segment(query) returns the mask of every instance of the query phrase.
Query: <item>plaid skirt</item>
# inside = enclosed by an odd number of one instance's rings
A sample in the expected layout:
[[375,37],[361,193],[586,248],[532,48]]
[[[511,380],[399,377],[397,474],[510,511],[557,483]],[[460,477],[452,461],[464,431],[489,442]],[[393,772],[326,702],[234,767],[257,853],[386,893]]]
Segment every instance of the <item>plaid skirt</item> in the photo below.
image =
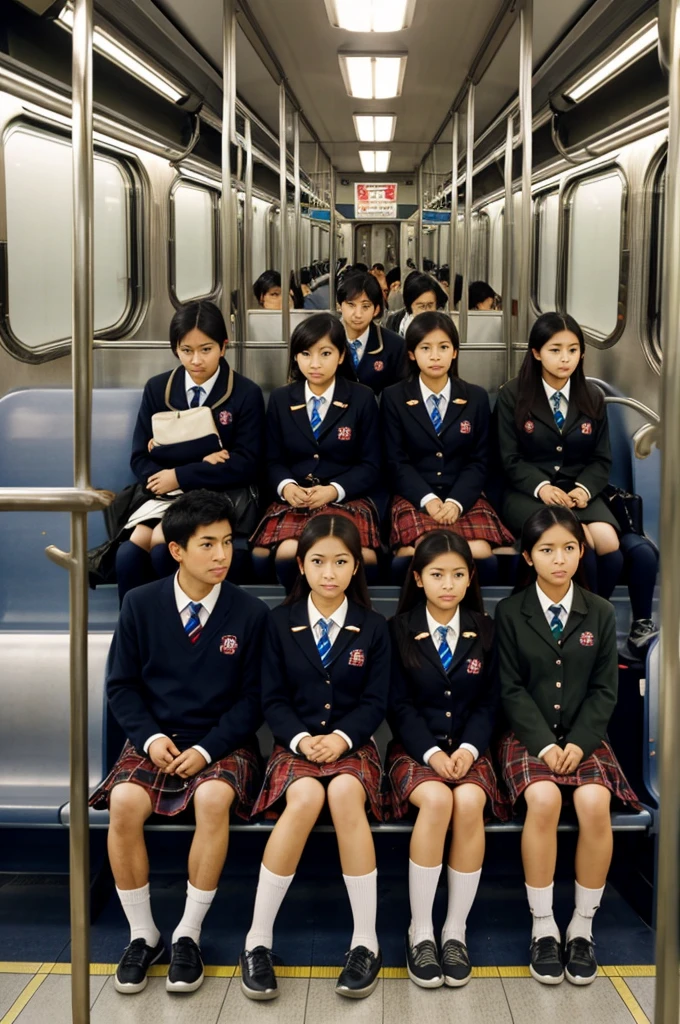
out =
[[450,530],[469,541],[476,540],[486,541],[493,547],[504,545],[514,545],[516,539],[506,528],[495,511],[486,499],[482,497],[452,525],[439,523],[423,510],[417,509],[407,500],[396,495],[392,503],[390,545],[393,549],[403,546],[411,546],[423,534],[438,530]]
[[272,547],[287,539],[298,539],[307,523],[316,516],[323,514],[343,515],[353,521],[359,532],[363,548],[377,550],[381,547],[379,524],[376,507],[371,499],[362,498],[343,503],[330,503],[312,511],[302,508],[293,508],[287,504],[275,502],[270,505],[255,531],[250,539],[252,544],[265,547]]
[[474,784],[483,789],[487,796],[493,816],[503,821],[508,820],[511,816],[511,809],[508,799],[499,787],[494,769],[490,759],[487,755],[482,755],[473,763],[465,777],[459,780],[445,780],[429,767],[419,763],[408,755],[402,745],[397,741],[392,741],[387,752],[385,771],[389,781],[388,803],[395,818],[403,818],[409,811],[409,797],[416,787],[426,782],[437,781],[452,787],[467,783]]
[[290,784],[301,778],[316,778],[323,782],[341,774],[351,774],[361,782],[364,787],[371,812],[378,822],[382,820],[382,801],[381,797],[382,769],[379,753],[376,744],[372,741],[357,749],[350,752],[331,763],[319,764],[309,761],[302,755],[297,755],[277,743],[267,763],[263,785],[252,812],[253,816],[264,813],[267,818],[277,818],[282,808],[273,807],[281,798]]
[[217,780],[224,781],[235,791],[236,799],[234,806],[235,814],[244,819],[248,819],[261,777],[260,757],[259,752],[254,746],[247,746],[237,749],[229,755],[208,765],[194,776],[188,779],[166,774],[147,757],[139,754],[128,740],[110,773],[97,788],[89,799],[89,805],[101,811],[109,807],[109,793],[115,785],[128,782],[139,785],[146,790],[151,800],[153,813],[169,816],[177,815],[188,807],[198,786],[206,782]]
[[604,785],[616,799],[636,810],[642,810],[641,805],[627,780],[609,743],[605,741],[569,775],[554,774],[543,760],[532,756],[511,731],[502,737],[499,750],[499,758],[502,774],[513,806],[528,786],[537,781],[550,781],[562,787],[575,787],[591,784]]

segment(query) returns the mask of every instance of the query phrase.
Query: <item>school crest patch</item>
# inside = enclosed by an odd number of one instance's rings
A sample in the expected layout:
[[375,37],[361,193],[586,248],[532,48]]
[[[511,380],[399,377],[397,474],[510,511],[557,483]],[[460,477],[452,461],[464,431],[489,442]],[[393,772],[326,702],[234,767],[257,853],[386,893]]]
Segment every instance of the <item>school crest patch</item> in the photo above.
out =
[[482,669],[482,664],[481,660],[477,659],[469,659],[467,663],[467,673],[476,675],[481,673]]
[[349,654],[349,665],[355,667],[362,667],[365,663],[365,652],[360,649],[353,649]]
[[226,410],[224,410],[219,413],[219,421],[221,425],[229,425],[233,420],[233,416],[231,412]]
[[463,420],[460,424],[460,434],[470,434],[472,430],[472,426],[469,420]]
[[592,424],[589,420],[581,424],[581,430],[582,434],[587,435],[592,435]]
[[526,420],[524,426],[524,431],[527,433],[533,433],[535,428],[534,422],[530,420]]
[[351,440],[352,436],[352,428],[347,426],[340,426],[338,430],[337,436],[339,441],[346,441]]
[[384,365],[383,361],[379,360],[375,360],[377,361],[374,361],[374,369],[376,372],[380,372],[384,370]]
[[581,633],[580,640],[580,644],[585,647],[592,647],[594,644],[594,635],[590,632],[585,632]]
[[226,635],[221,638],[220,647],[220,652],[226,655],[232,655],[236,653],[238,646],[238,641],[236,636],[232,635]]

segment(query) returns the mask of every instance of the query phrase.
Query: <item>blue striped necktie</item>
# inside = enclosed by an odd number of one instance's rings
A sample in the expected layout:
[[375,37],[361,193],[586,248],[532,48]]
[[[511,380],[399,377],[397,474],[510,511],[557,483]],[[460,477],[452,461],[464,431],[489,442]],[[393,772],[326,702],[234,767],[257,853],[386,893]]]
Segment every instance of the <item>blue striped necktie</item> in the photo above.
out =
[[317,647],[323,666],[326,667],[329,659],[332,647],[329,636],[329,629],[332,622],[321,619],[316,623],[321,631],[321,635],[317,641]]
[[190,408],[200,407],[200,400],[202,393],[203,395],[204,389],[200,386],[193,386],[191,389],[194,393],[190,404]]
[[564,628],[561,617],[562,605],[550,605],[548,610],[552,613],[553,617],[549,624],[553,636],[556,640],[560,638]]
[[315,438],[318,438],[322,423],[322,420],[319,412],[319,408],[325,401],[325,397],[313,397],[312,400],[313,407],[310,422],[311,428]]
[[453,654],[447,640],[448,631],[448,627],[440,626],[436,631],[439,637],[440,641],[438,649],[438,653],[445,671],[448,673],[453,660]]
[[565,420],[565,418],[560,408],[560,403],[563,396],[560,391],[556,391],[551,398],[553,405],[553,414],[556,425],[561,430]]
[[443,396],[432,395],[431,398],[433,404],[430,416],[432,422],[435,430],[438,434],[440,432],[442,424],[442,418],[439,409],[439,404]]
[[199,613],[202,607],[201,603],[190,602],[189,606],[191,610],[191,615],[184,627],[187,636],[193,645],[197,642],[201,634],[203,628],[200,621]]
[[349,342],[349,346],[354,367],[357,368],[361,359],[359,354],[361,346],[361,342],[358,338],[356,340]]

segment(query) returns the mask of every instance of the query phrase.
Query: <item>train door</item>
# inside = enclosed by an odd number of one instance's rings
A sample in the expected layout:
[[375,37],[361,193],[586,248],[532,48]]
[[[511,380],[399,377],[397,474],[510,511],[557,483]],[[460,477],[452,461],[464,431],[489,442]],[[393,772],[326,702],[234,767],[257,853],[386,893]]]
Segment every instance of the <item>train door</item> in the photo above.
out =
[[363,262],[370,268],[375,261],[383,263],[387,272],[398,264],[399,250],[398,240],[399,236],[398,225],[391,223],[378,223],[359,224],[355,230],[354,262]]

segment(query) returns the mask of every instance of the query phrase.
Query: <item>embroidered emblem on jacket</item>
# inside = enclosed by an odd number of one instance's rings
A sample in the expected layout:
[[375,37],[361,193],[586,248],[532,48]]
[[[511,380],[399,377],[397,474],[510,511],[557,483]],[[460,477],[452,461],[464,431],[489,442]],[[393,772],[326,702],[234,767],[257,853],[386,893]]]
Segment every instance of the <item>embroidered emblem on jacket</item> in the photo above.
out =
[[460,424],[460,434],[467,434],[471,433],[472,429],[471,423],[467,420],[463,420]]
[[524,431],[527,433],[533,433],[535,428],[534,422],[530,420],[526,420],[524,426]]
[[379,360],[375,360],[377,361],[374,361],[374,369],[376,372],[380,372],[384,369],[384,365],[383,361]]
[[590,632],[583,632],[580,637],[580,644],[585,647],[590,647],[594,645],[594,635]]
[[219,413],[219,421],[221,425],[227,425],[233,422],[233,416],[231,412],[227,410],[224,410]]
[[338,440],[345,441],[351,440],[352,436],[352,428],[347,426],[342,426],[338,428],[338,432],[337,434]]
[[361,667],[365,664],[365,652],[360,649],[353,649],[349,654],[349,660],[348,662],[350,666]]
[[592,424],[589,420],[581,424],[581,430],[582,434],[587,435],[592,435]]
[[469,659],[467,665],[467,674],[480,674],[482,670],[482,664],[481,660],[477,659]]
[[226,635],[221,638],[220,648],[220,652],[226,655],[232,655],[236,653],[238,646],[238,641],[236,636],[232,635]]

